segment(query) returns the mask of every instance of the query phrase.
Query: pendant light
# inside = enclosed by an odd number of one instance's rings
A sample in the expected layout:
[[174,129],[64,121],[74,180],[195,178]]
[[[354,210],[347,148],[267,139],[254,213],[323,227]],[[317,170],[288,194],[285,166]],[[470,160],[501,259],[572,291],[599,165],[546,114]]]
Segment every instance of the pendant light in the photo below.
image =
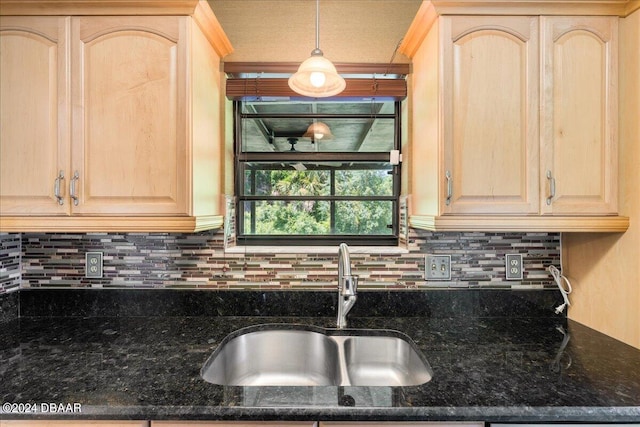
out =
[[329,126],[322,122],[318,122],[316,121],[309,125],[306,132],[302,136],[305,137],[312,138],[312,140],[319,140],[323,139],[327,140],[333,138],[333,136]]
[[296,73],[291,76],[288,81],[289,87],[295,92],[308,97],[328,97],[336,95],[343,91],[346,86],[345,80],[338,74],[336,69],[330,60],[324,58],[323,53],[319,47],[319,0],[316,0],[316,47],[311,53],[310,57],[301,63]]

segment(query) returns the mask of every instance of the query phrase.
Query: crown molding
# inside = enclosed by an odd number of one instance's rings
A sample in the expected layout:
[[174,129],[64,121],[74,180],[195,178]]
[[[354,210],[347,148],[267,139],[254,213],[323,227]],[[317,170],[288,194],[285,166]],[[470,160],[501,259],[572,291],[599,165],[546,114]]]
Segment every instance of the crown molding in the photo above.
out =
[[452,0],[433,0],[425,2],[432,4],[439,15],[458,14],[489,15],[572,15],[591,16],[604,15],[625,17],[631,11],[640,8],[640,0],[574,0],[570,1],[548,0],[467,0],[460,1]]
[[193,19],[201,30],[220,58],[223,58],[234,51],[230,41],[224,31],[221,25],[206,0],[199,0],[193,13]]
[[624,17],[625,16],[627,16],[636,11],[640,9],[640,0],[629,0],[626,6],[625,13]]
[[192,15],[198,5],[199,0],[0,0],[0,15]]
[[640,8],[640,0],[577,0],[569,1],[547,0],[465,0],[461,1],[453,0],[423,0],[419,9],[404,37],[398,51],[408,57],[412,58],[438,17],[444,15],[501,15],[506,16],[529,15],[547,15],[616,16],[625,17],[632,13]]
[[429,1],[423,1],[407,32],[404,37],[402,42],[398,48],[398,52],[412,59],[417,50],[435,22],[439,15],[434,6],[433,2]]

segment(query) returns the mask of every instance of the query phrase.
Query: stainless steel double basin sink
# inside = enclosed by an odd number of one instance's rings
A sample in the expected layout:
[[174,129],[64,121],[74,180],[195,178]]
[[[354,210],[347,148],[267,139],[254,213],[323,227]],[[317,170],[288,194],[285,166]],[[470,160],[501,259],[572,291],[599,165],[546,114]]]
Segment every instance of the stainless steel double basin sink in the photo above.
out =
[[426,383],[432,378],[432,370],[425,358],[408,337],[400,332],[385,330],[338,330],[286,325],[262,325],[242,329],[227,336],[205,363],[201,371],[202,378],[209,383],[233,386],[411,386]]

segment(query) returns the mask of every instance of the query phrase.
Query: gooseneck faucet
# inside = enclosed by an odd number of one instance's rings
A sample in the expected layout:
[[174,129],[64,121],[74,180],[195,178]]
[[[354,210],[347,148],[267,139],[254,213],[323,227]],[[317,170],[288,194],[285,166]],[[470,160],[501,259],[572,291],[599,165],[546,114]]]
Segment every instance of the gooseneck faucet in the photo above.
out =
[[346,327],[346,316],[356,302],[357,296],[357,283],[358,277],[351,274],[351,263],[349,251],[347,244],[340,243],[338,253],[338,304],[337,327],[341,329]]

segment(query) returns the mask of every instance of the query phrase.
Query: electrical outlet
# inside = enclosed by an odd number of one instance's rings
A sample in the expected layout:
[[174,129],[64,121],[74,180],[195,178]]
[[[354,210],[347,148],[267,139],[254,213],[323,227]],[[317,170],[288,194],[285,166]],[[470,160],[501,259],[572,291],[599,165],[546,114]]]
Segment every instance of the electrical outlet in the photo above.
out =
[[426,255],[425,260],[425,280],[451,280],[451,255]]
[[523,280],[523,258],[521,254],[506,254],[505,258],[506,270],[506,280]]
[[90,278],[103,278],[103,256],[102,252],[87,252],[85,255],[85,277]]

